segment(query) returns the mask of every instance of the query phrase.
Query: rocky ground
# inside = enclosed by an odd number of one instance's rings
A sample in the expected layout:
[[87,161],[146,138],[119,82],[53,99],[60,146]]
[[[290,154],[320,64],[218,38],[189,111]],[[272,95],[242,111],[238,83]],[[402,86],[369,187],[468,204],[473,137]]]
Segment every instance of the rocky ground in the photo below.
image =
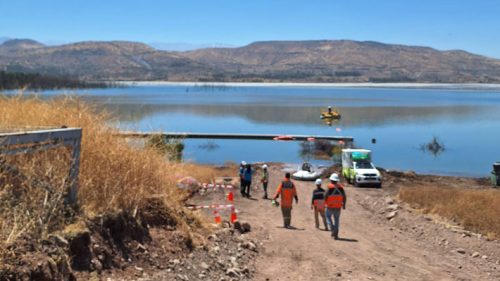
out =
[[[141,214],[142,223],[124,215],[96,218],[84,225],[50,237],[38,244],[28,242],[29,238],[20,240],[9,257],[16,266],[2,273],[0,280],[214,280],[466,280],[500,280],[500,243],[480,234],[467,231],[450,221],[423,213],[398,200],[397,195],[398,189],[403,186],[443,186],[461,188],[488,188],[487,179],[475,179],[419,175],[409,172],[383,171],[384,183],[383,188],[356,188],[345,183],[348,199],[347,208],[341,215],[340,240],[333,240],[328,232],[314,227],[313,213],[310,209],[310,197],[314,186],[312,182],[295,181],[300,202],[294,205],[292,223],[294,229],[283,229],[280,209],[272,206],[270,200],[261,199],[263,194],[259,182],[255,181],[250,199],[241,197],[236,190],[234,194],[239,223],[232,225],[228,222],[230,212],[220,210],[223,222],[205,235],[197,233],[205,243],[193,243],[193,239],[177,229],[167,213],[157,212],[163,208],[154,207],[158,202],[150,202],[152,207]],[[188,203],[201,205],[230,203],[226,199],[227,190],[198,192]],[[284,173],[282,164],[271,164],[269,189],[272,196]],[[210,210],[198,210],[204,214],[208,223],[213,222],[214,216]],[[339,170],[333,167],[324,174]],[[33,250],[41,253],[33,255]]]

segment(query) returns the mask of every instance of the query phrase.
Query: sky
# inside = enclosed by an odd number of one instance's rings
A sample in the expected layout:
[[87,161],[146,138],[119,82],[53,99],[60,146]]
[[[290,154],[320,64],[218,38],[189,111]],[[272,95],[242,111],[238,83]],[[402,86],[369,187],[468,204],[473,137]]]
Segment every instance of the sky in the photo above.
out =
[[167,48],[193,48],[199,46],[242,46],[255,41],[286,40],[346,39],[433,47],[441,50],[460,49],[500,59],[500,0],[286,0],[85,0],[0,0],[0,37],[19,38],[28,38],[51,44],[91,40],[118,40],[137,41]]

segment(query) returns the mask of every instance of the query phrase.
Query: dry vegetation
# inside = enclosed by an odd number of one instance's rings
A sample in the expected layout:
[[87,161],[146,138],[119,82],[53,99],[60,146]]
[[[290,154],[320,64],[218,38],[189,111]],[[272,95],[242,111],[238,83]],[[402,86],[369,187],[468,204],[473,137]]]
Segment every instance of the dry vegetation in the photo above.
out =
[[[202,225],[198,219],[182,211],[181,203],[189,195],[176,189],[175,184],[178,179],[188,175],[203,180],[209,180],[217,175],[213,168],[166,161],[165,157],[151,149],[139,149],[130,147],[126,141],[113,135],[117,131],[109,126],[109,115],[97,112],[91,106],[71,97],[47,101],[43,101],[35,97],[0,97],[0,130],[5,131],[10,128],[69,127],[81,127],[83,131],[78,201],[80,208],[79,216],[90,217],[102,214],[124,211],[132,214],[150,197],[163,198],[165,204],[172,212],[172,216],[178,220],[180,229],[188,233],[192,226]],[[0,170],[0,249],[20,236],[26,234],[36,238],[42,238],[51,232],[61,228],[75,218],[65,207],[63,195],[67,185],[68,154],[65,147],[53,150],[30,155],[0,158],[3,170]],[[18,172],[6,171],[4,167],[14,167]]]
[[399,198],[417,208],[422,210],[426,213],[432,213],[454,221],[460,224],[470,231],[486,234],[489,238],[500,238],[500,193],[498,190],[453,188],[435,187],[402,187],[399,192]]

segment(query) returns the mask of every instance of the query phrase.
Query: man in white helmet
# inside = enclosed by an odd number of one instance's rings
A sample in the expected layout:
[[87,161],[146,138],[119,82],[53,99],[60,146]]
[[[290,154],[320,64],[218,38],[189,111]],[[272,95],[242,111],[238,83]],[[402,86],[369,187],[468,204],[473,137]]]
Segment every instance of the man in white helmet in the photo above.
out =
[[[330,177],[330,184],[328,184],[328,189],[325,193],[325,202],[326,206],[325,210],[325,214],[328,225],[331,231],[331,236],[338,240],[340,218],[341,208],[346,209],[346,195],[343,186],[339,182],[339,178],[337,174],[333,173]],[[332,224],[332,215],[334,217],[334,221]]]
[[322,183],[322,179],[316,179],[315,183],[316,187],[313,191],[311,203],[311,209],[315,211],[314,212],[315,224],[316,228],[319,228],[319,222],[318,215],[320,215],[322,219],[323,224],[325,228],[325,230],[328,230],[328,228],[325,216],[325,204],[324,200],[325,190],[321,188]]
[[268,185],[269,177],[268,167],[265,163],[262,167],[263,172],[261,180],[264,192],[263,200],[264,199],[268,199],[267,189]]
[[243,197],[245,197],[246,193],[245,191],[246,183],[244,177],[245,167],[247,163],[245,161],[241,161],[239,169],[240,185],[240,191]]

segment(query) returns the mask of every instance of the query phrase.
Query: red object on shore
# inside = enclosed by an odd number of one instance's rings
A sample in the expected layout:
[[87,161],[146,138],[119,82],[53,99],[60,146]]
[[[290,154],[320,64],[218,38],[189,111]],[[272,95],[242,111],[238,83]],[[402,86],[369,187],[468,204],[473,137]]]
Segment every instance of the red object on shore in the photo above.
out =
[[309,137],[308,136],[307,141],[315,141],[315,138],[313,137]]
[[237,221],[237,215],[234,207],[232,208],[231,209],[231,214],[230,219],[231,223],[233,223]]
[[227,196],[227,200],[231,202],[233,202],[234,198],[234,195],[232,191],[230,191]]
[[282,135],[281,136],[277,136],[273,138],[273,140],[284,141],[294,140],[294,138],[290,136]]
[[218,211],[217,210],[214,210],[213,214],[214,212],[215,222],[216,224],[220,224],[222,222],[221,217]]

